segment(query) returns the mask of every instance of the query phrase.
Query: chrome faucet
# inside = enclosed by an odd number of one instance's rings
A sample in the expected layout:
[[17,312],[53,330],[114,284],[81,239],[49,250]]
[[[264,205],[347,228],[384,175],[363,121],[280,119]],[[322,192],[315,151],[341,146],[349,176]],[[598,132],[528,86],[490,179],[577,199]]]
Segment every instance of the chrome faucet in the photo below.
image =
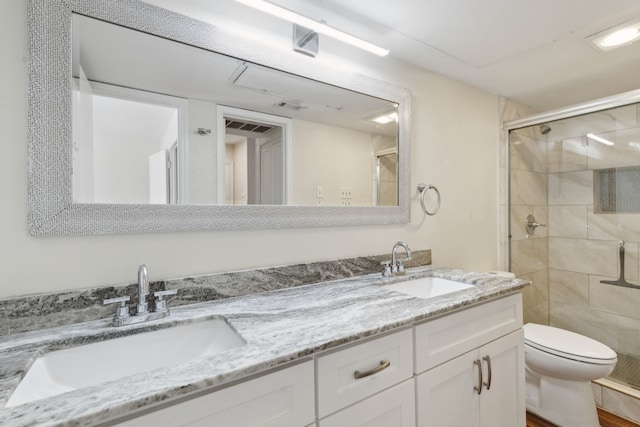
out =
[[144,314],[148,312],[148,305],[146,301],[146,298],[149,292],[148,277],[148,271],[146,265],[139,265],[138,276],[138,294],[137,315]]
[[149,311],[146,298],[149,293],[148,270],[145,264],[139,266],[138,275],[138,297],[137,312],[133,315],[130,314],[127,303],[130,299],[130,295],[103,300],[103,305],[114,304],[118,304],[115,315],[113,318],[113,326],[120,326],[163,318],[169,316],[170,312],[165,299],[166,296],[178,294],[176,289],[153,292],[155,299],[155,311]]
[[390,264],[389,262],[385,263],[384,268],[382,275],[385,277],[388,277],[392,275],[403,275],[405,271],[404,266],[402,262],[397,260],[397,249],[400,247],[404,248],[406,255],[405,261],[412,259],[411,251],[407,243],[402,241],[399,241],[393,246],[392,251],[392,258]]

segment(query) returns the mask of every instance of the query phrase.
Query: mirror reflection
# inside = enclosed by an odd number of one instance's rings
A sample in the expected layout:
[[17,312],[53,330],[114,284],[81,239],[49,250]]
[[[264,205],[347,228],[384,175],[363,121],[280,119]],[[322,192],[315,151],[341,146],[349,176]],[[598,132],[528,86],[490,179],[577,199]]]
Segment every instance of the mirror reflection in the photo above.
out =
[[398,141],[397,104],[384,100],[286,73],[98,20],[73,14],[73,203],[158,204],[224,204],[384,206],[398,206]]

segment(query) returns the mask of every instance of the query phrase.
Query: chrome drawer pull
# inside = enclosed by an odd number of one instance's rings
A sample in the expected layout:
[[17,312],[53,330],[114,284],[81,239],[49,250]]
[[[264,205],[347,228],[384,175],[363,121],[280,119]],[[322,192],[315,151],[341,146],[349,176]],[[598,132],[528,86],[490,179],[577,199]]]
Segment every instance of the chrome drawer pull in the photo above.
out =
[[354,373],[354,377],[356,380],[359,379],[373,375],[380,372],[389,367],[390,367],[391,363],[390,361],[386,360],[382,360],[381,362],[380,360],[380,365],[372,369],[367,371],[361,372],[357,369]]
[[488,355],[483,357],[483,360],[487,362],[488,370],[488,378],[487,382],[483,382],[483,385],[487,388],[485,389],[490,390],[492,379],[492,373],[490,355],[489,357]]
[[482,391],[483,380],[482,367],[481,362],[479,359],[475,359],[473,363],[478,366],[478,372],[479,374],[477,386],[474,386],[474,391],[476,391],[478,395],[480,395]]

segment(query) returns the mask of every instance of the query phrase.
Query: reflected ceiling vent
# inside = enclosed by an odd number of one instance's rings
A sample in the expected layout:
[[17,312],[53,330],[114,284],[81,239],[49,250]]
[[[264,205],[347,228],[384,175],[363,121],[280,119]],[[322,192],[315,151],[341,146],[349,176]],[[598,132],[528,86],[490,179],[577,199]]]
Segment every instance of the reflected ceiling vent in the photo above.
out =
[[291,101],[280,101],[272,105],[275,107],[285,108],[298,111],[298,110],[302,110],[307,108],[307,107],[297,102]]
[[247,121],[243,121],[235,119],[225,119],[225,127],[228,129],[240,130],[242,131],[259,133],[263,134],[268,132],[273,129],[273,126],[266,125],[263,123],[254,123]]

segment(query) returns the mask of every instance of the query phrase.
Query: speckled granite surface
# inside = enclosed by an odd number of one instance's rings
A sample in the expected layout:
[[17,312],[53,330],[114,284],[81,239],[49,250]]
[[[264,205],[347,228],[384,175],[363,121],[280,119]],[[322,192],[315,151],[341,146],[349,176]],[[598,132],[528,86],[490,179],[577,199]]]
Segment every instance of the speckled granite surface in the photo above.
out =
[[[174,308],[171,317],[150,323],[115,328],[108,326],[108,321],[95,321],[21,334],[0,338],[0,425],[5,427],[40,426],[85,426],[103,422],[142,407],[239,379],[336,346],[397,328],[517,291],[529,282],[457,270],[422,267],[409,272],[405,277],[386,279],[377,274],[195,304]],[[21,377],[38,355],[48,351],[184,322],[203,320],[217,316],[225,317],[247,343],[243,346],[159,371],[143,373],[127,378],[126,384],[137,384],[128,388],[116,381],[74,391],[14,407],[2,408]],[[420,299],[384,289],[377,285],[431,275],[475,284],[472,288],[429,299]]]
[[[333,280],[355,277],[382,271],[381,262],[390,260],[390,254],[276,267],[215,274],[160,281],[150,281],[150,294],[147,301],[153,308],[152,292],[168,289],[178,289],[178,295],[170,299],[170,307],[233,297]],[[130,308],[133,313],[137,302],[137,284],[127,284],[65,292],[24,296],[13,298],[0,299],[0,336],[51,327],[95,320],[112,316],[115,308],[101,305],[104,299],[127,295],[131,297]],[[405,262],[406,267],[431,265],[431,250],[420,250],[412,252],[412,260]],[[133,271],[131,276],[137,278],[137,271]],[[149,271],[149,277],[153,280],[153,271]]]

